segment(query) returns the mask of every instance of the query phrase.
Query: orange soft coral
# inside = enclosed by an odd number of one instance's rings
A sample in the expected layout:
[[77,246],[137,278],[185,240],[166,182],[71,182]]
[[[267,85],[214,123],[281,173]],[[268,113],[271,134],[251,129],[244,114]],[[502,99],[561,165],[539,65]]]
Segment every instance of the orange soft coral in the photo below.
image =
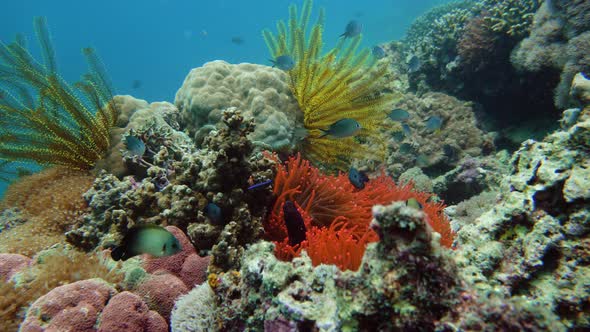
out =
[[[335,264],[341,269],[358,270],[367,243],[378,241],[377,235],[368,227],[372,218],[371,209],[374,204],[389,204],[394,201],[403,201],[414,197],[422,206],[432,228],[441,234],[441,244],[449,248],[453,241],[453,235],[447,218],[442,212],[444,204],[430,202],[431,194],[413,191],[412,183],[398,187],[390,177],[383,174],[367,183],[364,189],[358,191],[350,182],[346,174],[334,176],[323,175],[307,161],[298,155],[290,158],[283,166],[279,162],[273,190],[277,198],[265,225],[266,237],[276,243],[275,253],[280,260],[289,260],[299,255],[302,249],[306,250],[314,265],[322,264]],[[294,201],[307,226],[306,241],[296,246],[289,245],[283,213],[283,206],[286,200]]]

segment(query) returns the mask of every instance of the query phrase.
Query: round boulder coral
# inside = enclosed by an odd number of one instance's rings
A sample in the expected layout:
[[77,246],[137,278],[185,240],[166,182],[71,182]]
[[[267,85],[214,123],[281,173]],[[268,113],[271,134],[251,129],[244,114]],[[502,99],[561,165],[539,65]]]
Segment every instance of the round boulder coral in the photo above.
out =
[[185,127],[197,142],[217,124],[221,121],[222,110],[232,107],[236,107],[241,110],[243,115],[255,119],[256,129],[249,137],[253,140],[269,145],[274,149],[289,147],[294,141],[294,129],[297,123],[302,123],[302,116],[286,82],[286,74],[281,70],[261,65],[243,63],[234,65],[223,61],[212,61],[201,67],[191,70],[176,95],[175,104],[181,111]]

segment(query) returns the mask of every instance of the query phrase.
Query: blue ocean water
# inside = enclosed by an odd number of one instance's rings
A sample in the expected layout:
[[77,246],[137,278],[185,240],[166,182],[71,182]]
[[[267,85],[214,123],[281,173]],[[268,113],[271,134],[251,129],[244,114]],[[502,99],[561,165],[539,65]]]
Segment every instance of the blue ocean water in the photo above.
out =
[[[263,28],[275,29],[277,19],[287,19],[289,3],[295,3],[301,8],[301,0],[215,1],[164,0],[142,1],[138,0],[72,1],[21,0],[5,2],[0,13],[0,40],[7,42],[14,40],[15,34],[20,32],[26,35],[33,53],[38,50],[32,24],[34,16],[43,16],[47,18],[57,57],[58,68],[63,77],[70,82],[76,81],[87,68],[80,49],[89,46],[96,48],[108,71],[117,94],[131,94],[136,97],[150,102],[164,100],[173,102],[175,94],[191,68],[202,66],[205,62],[220,59],[233,63],[248,62],[270,65],[268,52],[261,35]],[[406,29],[416,17],[433,6],[446,2],[441,0],[402,1],[388,0],[343,1],[325,0],[314,2],[314,11],[323,6],[326,10],[325,47],[333,46],[349,20],[356,19],[363,24],[363,44],[367,47],[380,43],[402,38]],[[5,188],[5,183],[0,182],[0,196]]]

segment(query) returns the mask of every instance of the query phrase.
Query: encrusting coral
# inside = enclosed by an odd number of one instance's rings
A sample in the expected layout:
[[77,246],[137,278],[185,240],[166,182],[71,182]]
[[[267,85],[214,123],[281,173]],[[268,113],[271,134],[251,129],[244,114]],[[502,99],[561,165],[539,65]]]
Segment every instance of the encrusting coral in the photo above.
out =
[[[342,169],[347,167],[350,160],[356,158],[378,158],[384,154],[382,144],[376,149],[361,143],[368,141],[374,144],[381,141],[381,129],[387,126],[386,112],[391,105],[393,98],[392,93],[384,93],[381,78],[387,74],[387,69],[384,63],[380,63],[377,69],[371,70],[377,62],[368,49],[355,53],[361,41],[361,34],[352,38],[342,38],[335,47],[322,56],[324,13],[321,9],[317,20],[307,36],[308,23],[312,9],[312,0],[305,0],[299,18],[295,5],[290,5],[288,27],[281,20],[277,24],[278,32],[276,36],[267,30],[262,32],[273,59],[282,56],[290,56],[295,63],[293,68],[287,70],[287,81],[303,115],[303,126],[307,132],[301,143],[301,152],[305,158],[324,166],[336,166]],[[331,138],[321,132],[343,118],[355,119],[362,127],[356,137]]]
[[65,240],[64,232],[69,231],[82,217],[88,207],[88,203],[82,198],[83,193],[91,187],[94,177],[86,172],[78,171],[60,167],[54,167],[43,170],[38,173],[21,178],[9,186],[0,204],[0,211],[18,211],[18,216],[22,221],[0,232],[0,252],[18,253],[30,256],[43,249]]
[[[83,76],[83,81],[76,83],[72,88],[57,73],[54,51],[44,17],[37,17],[34,22],[45,64],[41,65],[28,52],[23,38],[17,38],[16,42],[6,45],[0,42],[0,59],[3,63],[0,67],[0,93],[0,159],[27,162],[34,162],[44,165],[60,165],[75,169],[91,169],[98,159],[102,158],[110,143],[109,129],[115,123],[118,111],[112,102],[112,93],[108,79],[94,50],[86,47],[83,51],[91,71]],[[34,91],[36,96],[30,94]]]

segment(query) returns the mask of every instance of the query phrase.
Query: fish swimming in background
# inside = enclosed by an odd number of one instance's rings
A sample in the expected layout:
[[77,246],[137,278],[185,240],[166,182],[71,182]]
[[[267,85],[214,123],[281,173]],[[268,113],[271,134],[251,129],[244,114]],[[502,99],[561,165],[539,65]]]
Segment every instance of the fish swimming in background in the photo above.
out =
[[111,257],[115,260],[126,260],[134,256],[146,253],[156,257],[170,256],[180,252],[182,248],[177,238],[163,227],[156,225],[150,224],[146,225],[135,226],[130,229],[124,237],[119,246],[115,247],[111,253]]
[[214,203],[210,202],[211,203],[208,203],[204,209],[204,212],[210,220],[214,223],[219,223],[221,220],[222,215],[220,207]]
[[425,125],[428,130],[432,132],[437,132],[441,129],[443,122],[442,118],[438,116],[432,116],[427,119]]
[[356,133],[361,129],[361,125],[354,119],[350,118],[345,118],[334,122],[327,130],[319,129],[324,133],[319,137],[321,138],[329,135],[338,138],[342,138],[352,136]]
[[409,125],[405,123],[403,123],[402,126],[402,130],[404,134],[406,137],[410,137],[411,135],[411,129]]
[[403,154],[410,154],[414,152],[414,148],[413,147],[410,143],[402,143],[398,149],[398,153],[399,152]]
[[139,89],[142,85],[142,81],[140,80],[134,80],[132,83],[132,89]]
[[377,45],[372,48],[372,54],[375,58],[380,59],[384,58],[386,55],[386,54],[385,50],[381,47]]
[[242,45],[244,43],[244,39],[242,37],[238,36],[235,36],[231,38],[231,42],[237,45]]
[[357,36],[361,34],[362,30],[362,24],[359,22],[355,20],[351,20],[346,26],[345,28],[345,32],[340,35],[340,37],[348,38],[352,38]]
[[349,180],[354,187],[358,189],[364,189],[365,185],[365,183],[369,181],[369,179],[365,173],[360,171],[353,167],[351,167],[348,173],[348,176]]
[[269,60],[273,63],[273,66],[285,71],[291,70],[295,66],[295,62],[291,56],[287,55],[282,55],[277,57],[273,60]]
[[409,112],[405,110],[399,108],[391,111],[388,115],[389,118],[394,121],[401,122],[408,120],[410,116]]
[[292,201],[286,200],[283,206],[283,214],[285,223],[287,230],[289,242],[289,245],[293,246],[298,245],[302,242],[306,240],[306,227],[303,218]]
[[393,132],[392,136],[395,141],[400,142],[404,140],[405,134],[404,135],[403,131],[395,131],[397,132]]
[[258,183],[254,184],[248,187],[247,190],[251,190],[259,188],[268,186],[268,185],[272,184],[273,180],[271,179]]
[[418,71],[421,67],[421,62],[419,58],[416,55],[412,55],[410,59],[407,64],[408,68],[408,72],[413,73]]

